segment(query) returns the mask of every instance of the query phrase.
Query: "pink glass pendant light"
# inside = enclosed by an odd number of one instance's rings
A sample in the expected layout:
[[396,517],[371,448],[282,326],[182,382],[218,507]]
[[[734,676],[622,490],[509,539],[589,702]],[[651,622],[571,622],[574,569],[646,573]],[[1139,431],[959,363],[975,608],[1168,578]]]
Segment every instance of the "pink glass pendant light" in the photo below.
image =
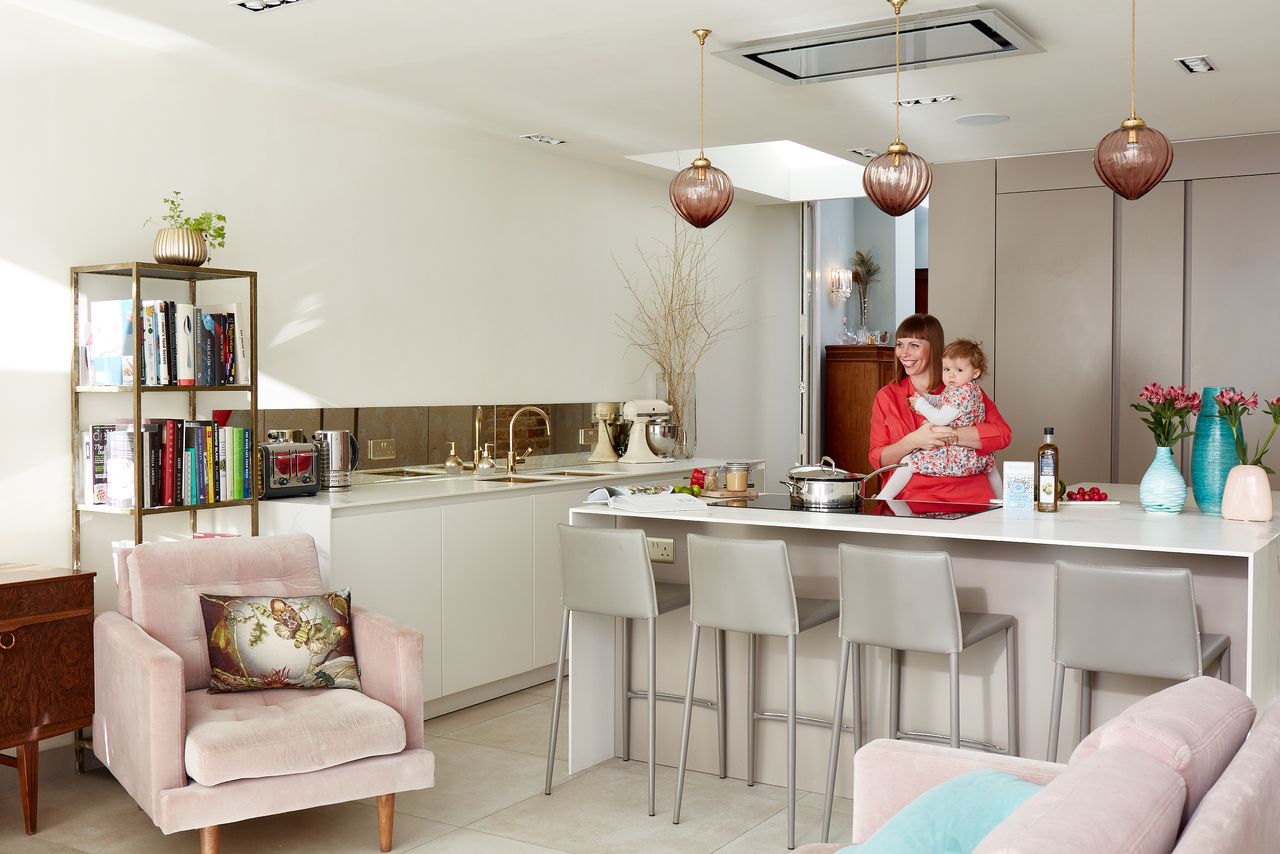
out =
[[928,195],[932,180],[931,168],[925,159],[910,152],[900,138],[900,38],[899,15],[906,0],[887,0],[894,7],[895,21],[895,139],[885,152],[872,160],[865,169],[863,175],[863,186],[867,195],[875,205],[890,216],[898,217],[916,208]]
[[1102,182],[1125,199],[1135,200],[1143,196],[1160,182],[1170,169],[1174,154],[1169,140],[1159,131],[1150,127],[1136,113],[1136,0],[1131,0],[1131,107],[1129,116],[1118,129],[1107,134],[1097,145],[1094,156],[1095,169]]
[[713,166],[704,151],[704,96],[705,74],[705,41],[711,30],[703,28],[692,31],[700,43],[699,127],[699,155],[689,166],[677,173],[670,183],[669,194],[672,205],[680,216],[696,228],[705,228],[719,219],[731,206],[734,194],[733,184],[725,172]]

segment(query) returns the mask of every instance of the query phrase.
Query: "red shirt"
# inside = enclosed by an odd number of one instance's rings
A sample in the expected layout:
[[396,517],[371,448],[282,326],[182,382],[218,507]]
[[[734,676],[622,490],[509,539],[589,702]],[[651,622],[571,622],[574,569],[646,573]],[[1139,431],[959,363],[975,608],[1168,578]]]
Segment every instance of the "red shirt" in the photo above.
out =
[[[925,419],[909,406],[908,399],[914,391],[909,377],[880,388],[875,398],[871,415],[869,459],[873,468],[881,467],[881,455],[886,447],[895,443],[925,423]],[[933,477],[915,474],[897,498],[905,500],[987,504],[993,496],[986,473],[965,477]],[[983,390],[983,402],[986,409],[986,422],[974,425],[981,440],[980,451],[987,455],[1007,447],[1011,440],[1012,431],[989,396]]]

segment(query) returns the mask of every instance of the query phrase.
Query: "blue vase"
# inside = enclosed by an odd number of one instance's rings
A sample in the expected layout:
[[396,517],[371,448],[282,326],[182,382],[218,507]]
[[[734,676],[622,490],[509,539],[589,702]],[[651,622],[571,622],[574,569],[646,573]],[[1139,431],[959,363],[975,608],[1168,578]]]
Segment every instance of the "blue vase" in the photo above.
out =
[[1191,475],[1192,487],[1195,500],[1201,512],[1220,516],[1222,497],[1229,472],[1238,462],[1234,440],[1229,426],[1213,397],[1225,388],[1235,390],[1230,387],[1204,387],[1201,407],[1195,423],[1195,435],[1192,448]]
[[1178,467],[1173,460],[1171,447],[1158,447],[1152,464],[1144,475],[1139,486],[1139,499],[1145,510],[1151,513],[1180,513],[1186,502],[1187,488],[1186,483]]

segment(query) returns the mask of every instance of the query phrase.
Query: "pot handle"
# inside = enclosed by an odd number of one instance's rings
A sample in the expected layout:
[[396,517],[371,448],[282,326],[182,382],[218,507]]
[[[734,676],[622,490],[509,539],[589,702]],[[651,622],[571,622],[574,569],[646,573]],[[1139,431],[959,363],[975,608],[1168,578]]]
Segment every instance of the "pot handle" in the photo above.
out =
[[790,495],[794,497],[796,494],[797,484],[789,480],[780,480],[779,483],[787,487]]
[[858,495],[860,499],[866,500],[865,489],[865,485],[869,479],[881,473],[906,466],[905,461],[881,467],[867,474],[862,476],[858,483]]
[[827,468],[829,463],[829,468],[834,472],[837,467],[833,458],[823,455],[820,460],[820,467]]

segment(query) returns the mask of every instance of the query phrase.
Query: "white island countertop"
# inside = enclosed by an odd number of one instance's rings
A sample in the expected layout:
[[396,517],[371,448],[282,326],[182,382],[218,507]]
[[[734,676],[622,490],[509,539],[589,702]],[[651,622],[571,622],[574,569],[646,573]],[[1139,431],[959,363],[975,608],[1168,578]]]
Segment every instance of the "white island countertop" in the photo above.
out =
[[[500,480],[508,476],[504,469],[487,478],[468,475],[412,477],[357,484],[345,491],[321,491],[315,495],[271,499],[269,503],[328,509],[335,514],[383,505],[454,503],[528,494],[535,491],[563,490],[567,487],[580,488],[583,495],[598,486],[669,479],[673,484],[693,468],[711,468],[723,465],[724,459],[698,457],[648,464],[571,462],[537,469],[532,463],[518,469],[515,476],[531,482],[505,483]],[[567,471],[589,473],[596,476],[557,475],[553,473]]]
[[[1120,504],[1064,506],[1056,514],[1034,513],[1028,518],[1008,518],[1001,507],[964,518],[947,519],[708,506],[704,510],[638,513],[612,509],[605,505],[587,505],[573,510],[574,514],[625,516],[695,522],[861,533],[1047,545],[1241,557],[1252,557],[1280,537],[1280,516],[1266,523],[1230,521],[1191,508],[1179,514],[1151,514],[1143,510],[1137,499],[1136,485],[1105,485],[1109,495],[1120,500]],[[930,509],[944,510],[947,505],[930,503]]]

